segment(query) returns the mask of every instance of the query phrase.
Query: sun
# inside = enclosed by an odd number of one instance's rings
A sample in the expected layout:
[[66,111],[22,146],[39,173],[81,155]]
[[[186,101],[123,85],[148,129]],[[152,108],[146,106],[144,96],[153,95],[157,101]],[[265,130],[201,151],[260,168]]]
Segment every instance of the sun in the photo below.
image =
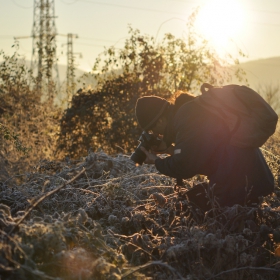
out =
[[242,27],[244,23],[244,11],[240,3],[236,0],[208,0],[201,8],[198,14],[196,22],[196,27],[199,33],[203,35],[204,38],[210,42],[217,51],[219,53],[226,51],[227,47],[231,40],[233,40],[238,37],[242,31]]

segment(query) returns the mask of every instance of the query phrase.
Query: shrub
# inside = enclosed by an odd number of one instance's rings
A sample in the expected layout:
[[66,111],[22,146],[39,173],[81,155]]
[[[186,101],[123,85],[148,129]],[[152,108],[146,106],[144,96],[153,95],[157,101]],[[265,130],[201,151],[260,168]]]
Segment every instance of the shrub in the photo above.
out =
[[[0,132],[1,142],[0,146],[1,152],[1,157],[6,163],[6,169],[15,174],[25,171],[37,161],[43,158],[50,158],[54,156],[56,143],[56,135],[59,129],[60,110],[54,107],[51,97],[42,101],[43,94],[37,90],[37,82],[32,73],[25,65],[25,61],[16,52],[11,56],[4,55],[4,52],[0,52],[1,61],[0,68]],[[50,90],[54,91],[54,87]]]

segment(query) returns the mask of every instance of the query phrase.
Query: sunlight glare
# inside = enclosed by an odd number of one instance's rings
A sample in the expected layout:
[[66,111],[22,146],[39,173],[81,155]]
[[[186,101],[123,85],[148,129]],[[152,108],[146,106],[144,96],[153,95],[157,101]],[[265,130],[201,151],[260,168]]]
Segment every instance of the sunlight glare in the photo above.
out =
[[209,0],[200,10],[196,22],[196,27],[199,33],[207,40],[211,43],[218,53],[224,52],[231,40],[238,36],[242,31],[242,27],[244,23],[244,11],[239,3],[235,0]]

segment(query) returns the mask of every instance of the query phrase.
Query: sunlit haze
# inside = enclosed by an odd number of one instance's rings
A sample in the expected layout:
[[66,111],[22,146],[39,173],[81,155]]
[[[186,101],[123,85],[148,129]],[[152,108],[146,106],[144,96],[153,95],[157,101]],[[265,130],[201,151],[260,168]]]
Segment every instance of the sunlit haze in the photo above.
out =
[[[280,56],[280,0],[274,0],[151,0],[55,0],[55,24],[58,35],[56,36],[57,54],[58,63],[63,65],[67,64],[67,34],[71,33],[79,36],[73,40],[73,51],[75,55],[75,63],[76,67],[87,71],[91,70],[97,57],[104,49],[113,45],[120,50],[124,45],[125,40],[128,36],[128,26],[131,25],[133,29],[139,29],[141,34],[145,34],[155,37],[159,43],[165,33],[171,33],[179,38],[186,38],[187,31],[186,22],[188,18],[195,9],[200,7],[200,12],[196,27],[220,54],[230,51],[234,46],[238,46],[248,56],[244,59],[251,60]],[[9,55],[13,53],[14,37],[19,37],[19,53],[30,61],[32,53],[32,44],[33,8],[34,0],[0,0],[0,16],[1,20],[0,29],[0,49]]]
[[229,50],[231,42],[236,40],[236,38],[240,37],[244,26],[244,22],[245,12],[243,8],[240,3],[236,0],[209,0],[200,8],[196,22],[197,30],[202,34],[204,38],[208,40],[217,51],[218,53],[222,55]]

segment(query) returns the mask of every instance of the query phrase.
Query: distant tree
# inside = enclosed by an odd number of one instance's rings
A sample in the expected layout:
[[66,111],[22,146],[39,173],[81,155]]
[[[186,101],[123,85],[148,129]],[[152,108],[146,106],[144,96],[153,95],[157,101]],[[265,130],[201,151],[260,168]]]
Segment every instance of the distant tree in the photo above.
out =
[[216,52],[209,45],[207,41],[202,38],[195,32],[194,23],[196,12],[190,18],[188,24],[188,33],[187,38],[176,38],[171,34],[166,34],[162,42],[156,43],[153,37],[146,35],[141,35],[139,30],[135,30],[129,27],[130,38],[126,40],[123,49],[117,50],[112,46],[97,58],[93,70],[97,85],[94,89],[86,90],[85,88],[79,91],[73,98],[71,107],[66,110],[61,124],[60,149],[66,149],[71,156],[75,157],[85,155],[89,148],[96,149],[101,148],[107,152],[130,152],[135,148],[140,131],[134,115],[134,108],[137,98],[144,95],[157,95],[170,99],[177,90],[197,92],[203,82],[209,82],[216,85],[220,85],[230,80],[233,74],[242,79],[244,73],[237,67],[235,72],[231,72],[229,64],[239,64],[238,58],[227,61],[220,59]]

